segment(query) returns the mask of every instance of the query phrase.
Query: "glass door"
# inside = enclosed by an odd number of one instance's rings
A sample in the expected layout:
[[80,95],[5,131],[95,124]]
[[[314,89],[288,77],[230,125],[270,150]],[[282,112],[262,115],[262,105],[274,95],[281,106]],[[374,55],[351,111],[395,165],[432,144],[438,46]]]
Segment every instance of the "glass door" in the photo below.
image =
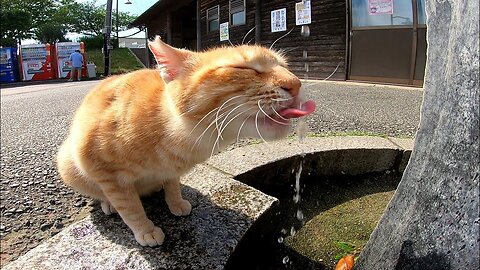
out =
[[414,85],[422,85],[425,57],[417,54],[426,54],[426,41],[419,42],[424,36],[418,34],[419,19],[425,20],[424,9],[422,5],[424,0],[350,0],[350,7],[349,67],[348,79],[352,80]]

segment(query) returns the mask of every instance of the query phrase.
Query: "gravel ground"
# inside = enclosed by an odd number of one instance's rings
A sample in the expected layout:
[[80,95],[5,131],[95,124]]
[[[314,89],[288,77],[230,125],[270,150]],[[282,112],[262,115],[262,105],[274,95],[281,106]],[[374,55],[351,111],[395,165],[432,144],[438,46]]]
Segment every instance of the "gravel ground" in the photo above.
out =
[[[1,265],[8,263],[58,232],[64,227],[88,214],[92,209],[93,201],[75,193],[62,184],[55,167],[54,156],[60,144],[66,135],[74,111],[90,88],[99,81],[89,81],[78,83],[52,83],[1,89],[1,168],[0,203],[1,223],[0,227],[1,245]],[[362,84],[328,82],[306,83],[307,96],[317,101],[317,112],[307,120],[311,133],[371,134],[408,137],[413,137],[419,122],[419,114],[423,92],[419,89]]]

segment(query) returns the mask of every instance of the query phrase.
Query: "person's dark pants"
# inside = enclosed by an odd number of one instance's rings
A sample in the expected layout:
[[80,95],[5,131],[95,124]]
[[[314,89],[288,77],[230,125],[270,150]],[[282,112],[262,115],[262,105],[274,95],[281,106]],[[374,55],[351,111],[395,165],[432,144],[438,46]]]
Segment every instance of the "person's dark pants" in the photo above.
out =
[[71,70],[70,74],[70,78],[69,81],[73,81],[75,77],[76,74],[76,76],[78,81],[82,80],[81,79],[81,67],[72,67]]

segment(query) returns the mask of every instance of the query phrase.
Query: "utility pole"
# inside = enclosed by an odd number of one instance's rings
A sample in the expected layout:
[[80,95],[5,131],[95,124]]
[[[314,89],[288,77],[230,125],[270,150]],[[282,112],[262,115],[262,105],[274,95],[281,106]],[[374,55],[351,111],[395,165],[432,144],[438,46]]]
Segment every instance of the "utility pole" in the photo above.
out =
[[117,47],[118,49],[119,41],[119,2],[120,1],[116,0],[116,29]]
[[107,0],[106,10],[105,23],[105,28],[103,29],[104,39],[103,54],[104,52],[104,76],[106,76],[110,75],[110,51],[112,48],[110,40],[110,38],[112,27],[112,1],[114,0]]

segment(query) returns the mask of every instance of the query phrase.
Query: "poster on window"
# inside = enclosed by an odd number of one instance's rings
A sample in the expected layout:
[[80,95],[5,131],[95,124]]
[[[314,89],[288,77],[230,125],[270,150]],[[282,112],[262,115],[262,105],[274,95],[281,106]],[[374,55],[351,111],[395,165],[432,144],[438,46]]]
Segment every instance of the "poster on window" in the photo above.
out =
[[219,28],[220,34],[220,41],[225,41],[229,40],[229,35],[228,22],[226,22],[221,24],[220,24]]
[[389,14],[393,14],[393,1],[395,0],[368,0],[368,9],[369,15],[376,15]]
[[285,31],[287,30],[286,15],[286,8],[282,8],[284,9],[280,9],[271,11],[271,32],[276,32]]
[[296,25],[300,25],[311,24],[311,7],[310,0],[305,0],[303,1],[295,4],[296,24]]

